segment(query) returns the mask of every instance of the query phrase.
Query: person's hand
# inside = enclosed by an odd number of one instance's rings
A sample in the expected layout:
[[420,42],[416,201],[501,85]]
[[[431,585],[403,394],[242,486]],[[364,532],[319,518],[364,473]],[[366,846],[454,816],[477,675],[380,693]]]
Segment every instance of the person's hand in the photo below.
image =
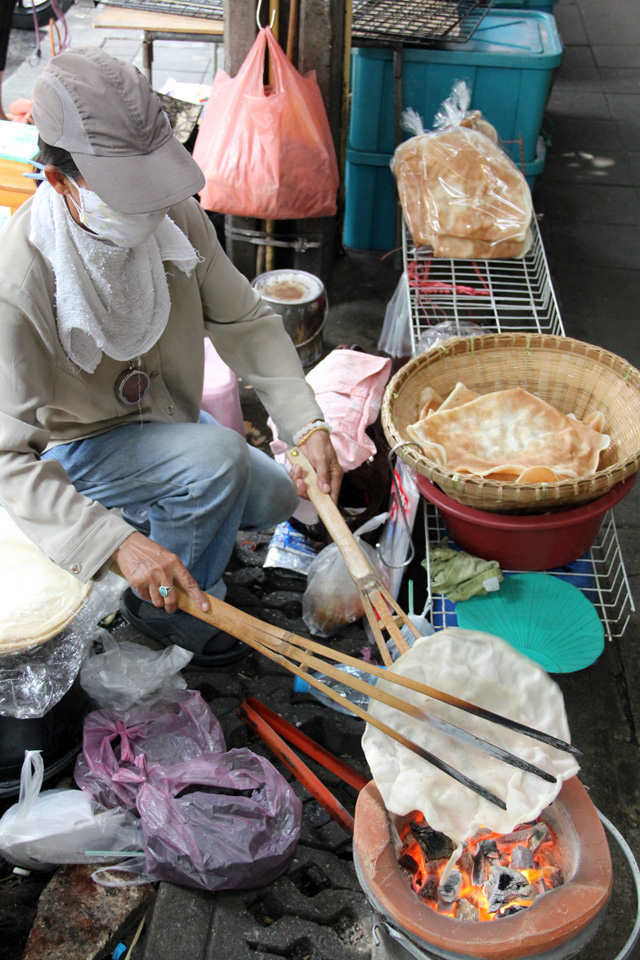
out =
[[[300,449],[305,455],[316,471],[318,486],[320,490],[331,495],[332,500],[337,503],[343,472],[338,460],[328,432],[324,430],[316,430],[310,436],[306,442],[300,445]],[[300,467],[293,466],[290,475],[295,484],[299,496],[308,499],[307,486]]]
[[170,590],[165,598],[160,594],[160,586],[169,587],[179,583],[203,611],[209,611],[209,603],[206,596],[199,588],[195,580],[177,556],[137,531],[133,532],[115,551],[111,558],[117,565],[120,571],[143,600],[149,600],[157,607],[164,607],[169,614],[175,612],[178,606],[175,590]]

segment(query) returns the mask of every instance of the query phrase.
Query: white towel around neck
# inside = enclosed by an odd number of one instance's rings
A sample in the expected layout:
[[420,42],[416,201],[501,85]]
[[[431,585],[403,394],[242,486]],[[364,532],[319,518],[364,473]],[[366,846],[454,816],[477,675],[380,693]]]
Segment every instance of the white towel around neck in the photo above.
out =
[[160,338],[169,319],[170,297],[163,261],[170,260],[188,276],[201,258],[181,229],[167,216],[144,244],[130,248],[119,247],[85,230],[72,219],[64,199],[45,181],[35,193],[31,213],[31,242],[45,255],[52,265],[56,282],[56,307],[58,334],[63,348],[72,362],[88,373],[93,373],[104,354],[116,360],[127,361],[148,351]]

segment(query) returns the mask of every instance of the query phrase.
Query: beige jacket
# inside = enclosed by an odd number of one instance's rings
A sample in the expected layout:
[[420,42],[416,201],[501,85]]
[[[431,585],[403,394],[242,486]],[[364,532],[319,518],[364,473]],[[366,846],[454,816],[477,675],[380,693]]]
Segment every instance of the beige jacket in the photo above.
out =
[[204,335],[208,334],[221,357],[245,382],[252,385],[277,426],[279,435],[290,443],[295,432],[322,413],[306,380],[295,348],[284,329],[281,318],[268,308],[223,252],[210,221],[196,200],[189,199],[171,209],[170,215],[204,259],[189,276],[166,262],[171,308],[168,324],[158,343],[144,356],[144,369],[151,375],[151,388],[139,408],[125,408],[115,397],[114,383],[127,364],[104,357],[92,375],[75,368],[63,351],[57,333],[55,310],[55,281],[51,265],[29,241],[31,201],[26,201],[0,233],[0,501],[24,533],[55,562],[86,582],[102,569],[111,555],[133,528],[114,513],[77,492],[56,460],[40,460],[40,454],[51,445],[89,437],[129,422],[197,422],[203,385]]

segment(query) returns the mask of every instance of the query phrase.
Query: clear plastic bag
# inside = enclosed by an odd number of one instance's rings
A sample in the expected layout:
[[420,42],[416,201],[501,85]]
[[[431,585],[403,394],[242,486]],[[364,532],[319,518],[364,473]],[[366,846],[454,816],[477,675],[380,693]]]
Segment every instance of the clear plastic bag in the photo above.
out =
[[[335,215],[339,176],[336,155],[324,104],[314,70],[302,77],[289,61],[267,26],[260,30],[253,46],[236,76],[232,78],[220,69],[216,74],[192,154],[208,179],[200,197],[204,208],[221,213],[265,219],[293,219]],[[274,83],[269,89],[264,86],[264,65],[267,46]]]
[[406,562],[411,546],[411,538],[420,497],[415,471],[401,460],[397,459],[394,470],[394,482],[392,486],[390,497],[389,514],[381,535],[378,548],[378,555],[382,566],[383,580],[394,600],[398,597]]
[[382,331],[378,343],[378,350],[391,357],[407,357],[411,355],[412,344],[410,328],[410,317],[409,294],[407,283],[407,276],[404,272],[400,278],[393,295],[387,306]]
[[[142,824],[147,877],[210,890],[237,889],[261,886],[276,878],[288,865],[295,852],[301,821],[301,803],[287,782],[269,761],[245,748],[227,751],[220,725],[199,693],[184,690],[123,712],[97,711],[86,718],[82,755],[77,760],[75,775],[77,784],[104,806],[124,806],[136,812]],[[136,873],[142,872],[139,864],[133,866]]]
[[434,256],[453,259],[484,259],[523,257],[532,243],[530,227],[533,211],[530,189],[522,173],[498,145],[495,129],[476,113],[469,112],[470,93],[465,83],[457,83],[436,122],[436,129],[426,133],[417,114],[411,110],[403,114],[402,125],[414,135],[397,147],[391,162],[405,219],[415,244],[433,248]]
[[[307,627],[313,634],[324,637],[334,634],[340,627],[360,619],[364,613],[364,608],[359,590],[349,573],[341,553],[336,544],[332,543],[321,550],[309,568],[306,591],[303,596],[303,619]],[[378,528],[386,519],[388,514],[384,513],[373,518],[356,530],[354,535],[376,574],[383,576],[382,566],[375,549],[361,539],[362,535]]]
[[306,576],[316,554],[311,544],[303,534],[292,526],[288,521],[281,523],[276,527],[263,564],[264,568],[276,568],[290,570],[302,576]]
[[0,715],[22,719],[41,718],[58,703],[74,683],[93,640],[102,634],[99,622],[117,610],[123,580],[112,573],[103,580],[95,582],[85,603],[70,625],[50,640],[28,649],[0,656]]
[[482,335],[484,329],[471,322],[455,320],[448,320],[433,325],[424,329],[418,340],[414,356],[417,356],[453,337],[465,337]]
[[103,653],[91,653],[83,662],[80,672],[80,683],[98,708],[104,709],[125,710],[149,697],[186,688],[186,682],[179,672],[193,658],[191,652],[174,645],[162,651],[153,651],[143,645],[127,641],[116,641],[107,631],[101,630],[100,635]]
[[139,851],[143,842],[139,822],[122,808],[105,809],[96,804],[83,790],[59,789],[41,792],[44,769],[42,757],[38,751],[26,751],[21,776],[19,801],[9,808],[0,820],[0,853],[11,863],[32,870],[48,870],[61,863],[87,863],[109,859],[108,854],[124,851]]

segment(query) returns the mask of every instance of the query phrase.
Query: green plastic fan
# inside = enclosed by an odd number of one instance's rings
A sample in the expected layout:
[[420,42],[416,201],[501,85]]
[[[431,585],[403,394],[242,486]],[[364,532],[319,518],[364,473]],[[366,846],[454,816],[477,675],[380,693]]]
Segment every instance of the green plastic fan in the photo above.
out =
[[498,592],[474,597],[456,605],[457,624],[463,628],[480,630],[504,638],[516,649],[529,657],[550,673],[561,673],[577,671],[594,663],[604,649],[604,627],[593,605],[579,589],[558,577],[541,573],[506,575]]

